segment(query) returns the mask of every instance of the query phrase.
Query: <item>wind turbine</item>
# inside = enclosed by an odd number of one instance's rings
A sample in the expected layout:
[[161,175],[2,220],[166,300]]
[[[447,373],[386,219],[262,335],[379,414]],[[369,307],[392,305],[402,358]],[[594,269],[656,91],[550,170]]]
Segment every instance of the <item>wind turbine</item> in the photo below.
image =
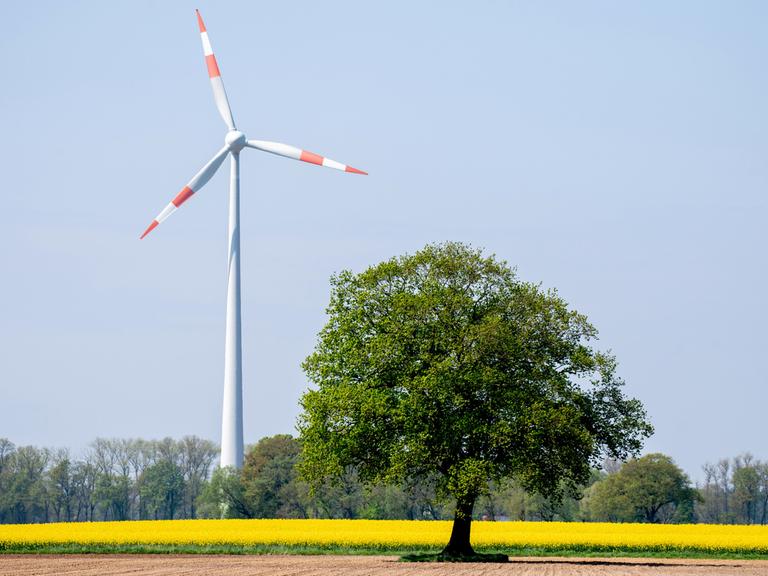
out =
[[210,41],[200,13],[196,10],[203,50],[217,108],[228,129],[225,139],[225,144],[158,215],[141,236],[141,240],[167,218],[212,178],[227,156],[231,154],[228,224],[228,261],[223,414],[222,419],[221,466],[242,467],[243,458],[242,358],[240,274],[239,155],[244,148],[251,148],[290,158],[339,170],[363,175],[367,173],[314,153],[281,143],[259,140],[249,140],[235,125],[217,62],[212,50]]

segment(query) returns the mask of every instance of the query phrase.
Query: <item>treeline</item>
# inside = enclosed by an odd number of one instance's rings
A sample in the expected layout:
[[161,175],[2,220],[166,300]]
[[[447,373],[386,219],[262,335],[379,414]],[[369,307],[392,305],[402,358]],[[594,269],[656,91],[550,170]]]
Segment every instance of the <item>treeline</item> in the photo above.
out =
[[[75,459],[65,450],[49,450],[30,446],[16,447],[8,440],[0,439],[0,523],[192,518],[309,518],[450,519],[454,503],[439,498],[428,482],[365,488],[350,469],[339,482],[318,487],[313,492],[296,471],[301,451],[299,442],[287,434],[264,438],[248,449],[242,470],[217,469],[218,447],[212,442],[195,437],[157,441],[96,439],[83,458]],[[575,496],[556,502],[525,491],[512,482],[492,486],[475,507],[475,518],[490,520],[652,522],[687,522],[768,524],[768,465],[747,454],[704,466],[704,484],[694,487],[686,475],[667,455],[651,454],[625,463],[607,462]]]
[[757,460],[749,453],[729,460],[724,459],[715,464],[707,464],[703,467],[704,475],[704,484],[699,490],[701,501],[697,506],[697,516],[701,522],[714,523],[767,524],[768,520],[768,463]]
[[67,450],[53,450],[31,446],[15,447],[9,440],[0,438],[0,523],[66,522],[174,518],[197,518],[197,499],[209,480],[214,462],[218,456],[218,446],[212,442],[192,436],[176,441],[169,438],[159,441],[97,439],[82,459],[74,459]]

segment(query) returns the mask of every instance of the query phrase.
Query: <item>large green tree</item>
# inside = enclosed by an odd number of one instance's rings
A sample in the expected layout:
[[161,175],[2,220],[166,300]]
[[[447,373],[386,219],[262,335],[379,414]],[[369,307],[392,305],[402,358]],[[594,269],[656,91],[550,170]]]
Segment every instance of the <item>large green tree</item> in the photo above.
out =
[[456,503],[452,533],[444,556],[471,556],[470,533],[473,508],[479,496],[487,492],[489,481],[512,477],[526,489],[555,500],[589,480],[590,468],[606,456],[622,459],[637,452],[652,430],[640,402],[623,396],[614,358],[591,347],[598,333],[585,316],[571,310],[557,293],[519,280],[506,263],[458,242],[427,246],[415,254],[391,259],[357,274],[345,270],[333,278],[328,324],[321,330],[315,351],[305,360],[304,369],[316,387],[303,395],[299,428],[303,445],[302,472],[315,485],[353,466],[364,483],[401,482],[411,479],[435,479],[440,493],[452,497]]

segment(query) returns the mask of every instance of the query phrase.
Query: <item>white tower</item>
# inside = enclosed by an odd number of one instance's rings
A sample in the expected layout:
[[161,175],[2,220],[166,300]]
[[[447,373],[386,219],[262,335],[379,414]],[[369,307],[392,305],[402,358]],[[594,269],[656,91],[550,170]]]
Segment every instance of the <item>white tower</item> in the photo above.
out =
[[224,387],[222,418],[221,452],[220,467],[232,466],[239,469],[243,463],[243,445],[242,360],[241,304],[240,260],[239,173],[239,151],[232,150],[229,201],[228,230],[227,304],[226,309]]

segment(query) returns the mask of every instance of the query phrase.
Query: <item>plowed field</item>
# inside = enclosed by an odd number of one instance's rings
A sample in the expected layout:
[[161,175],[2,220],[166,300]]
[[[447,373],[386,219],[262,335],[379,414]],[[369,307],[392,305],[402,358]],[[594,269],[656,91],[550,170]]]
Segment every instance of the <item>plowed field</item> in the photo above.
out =
[[114,576],[119,575],[144,576],[188,575],[213,576],[305,576],[321,575],[346,576],[519,576],[547,575],[554,576],[575,575],[620,576],[669,575],[673,576],[732,575],[748,576],[768,575],[768,561],[734,560],[621,559],[573,558],[512,558],[509,564],[418,564],[397,562],[397,557],[379,556],[315,556],[135,555],[2,555],[0,559],[0,576],[80,575],[91,576]]

